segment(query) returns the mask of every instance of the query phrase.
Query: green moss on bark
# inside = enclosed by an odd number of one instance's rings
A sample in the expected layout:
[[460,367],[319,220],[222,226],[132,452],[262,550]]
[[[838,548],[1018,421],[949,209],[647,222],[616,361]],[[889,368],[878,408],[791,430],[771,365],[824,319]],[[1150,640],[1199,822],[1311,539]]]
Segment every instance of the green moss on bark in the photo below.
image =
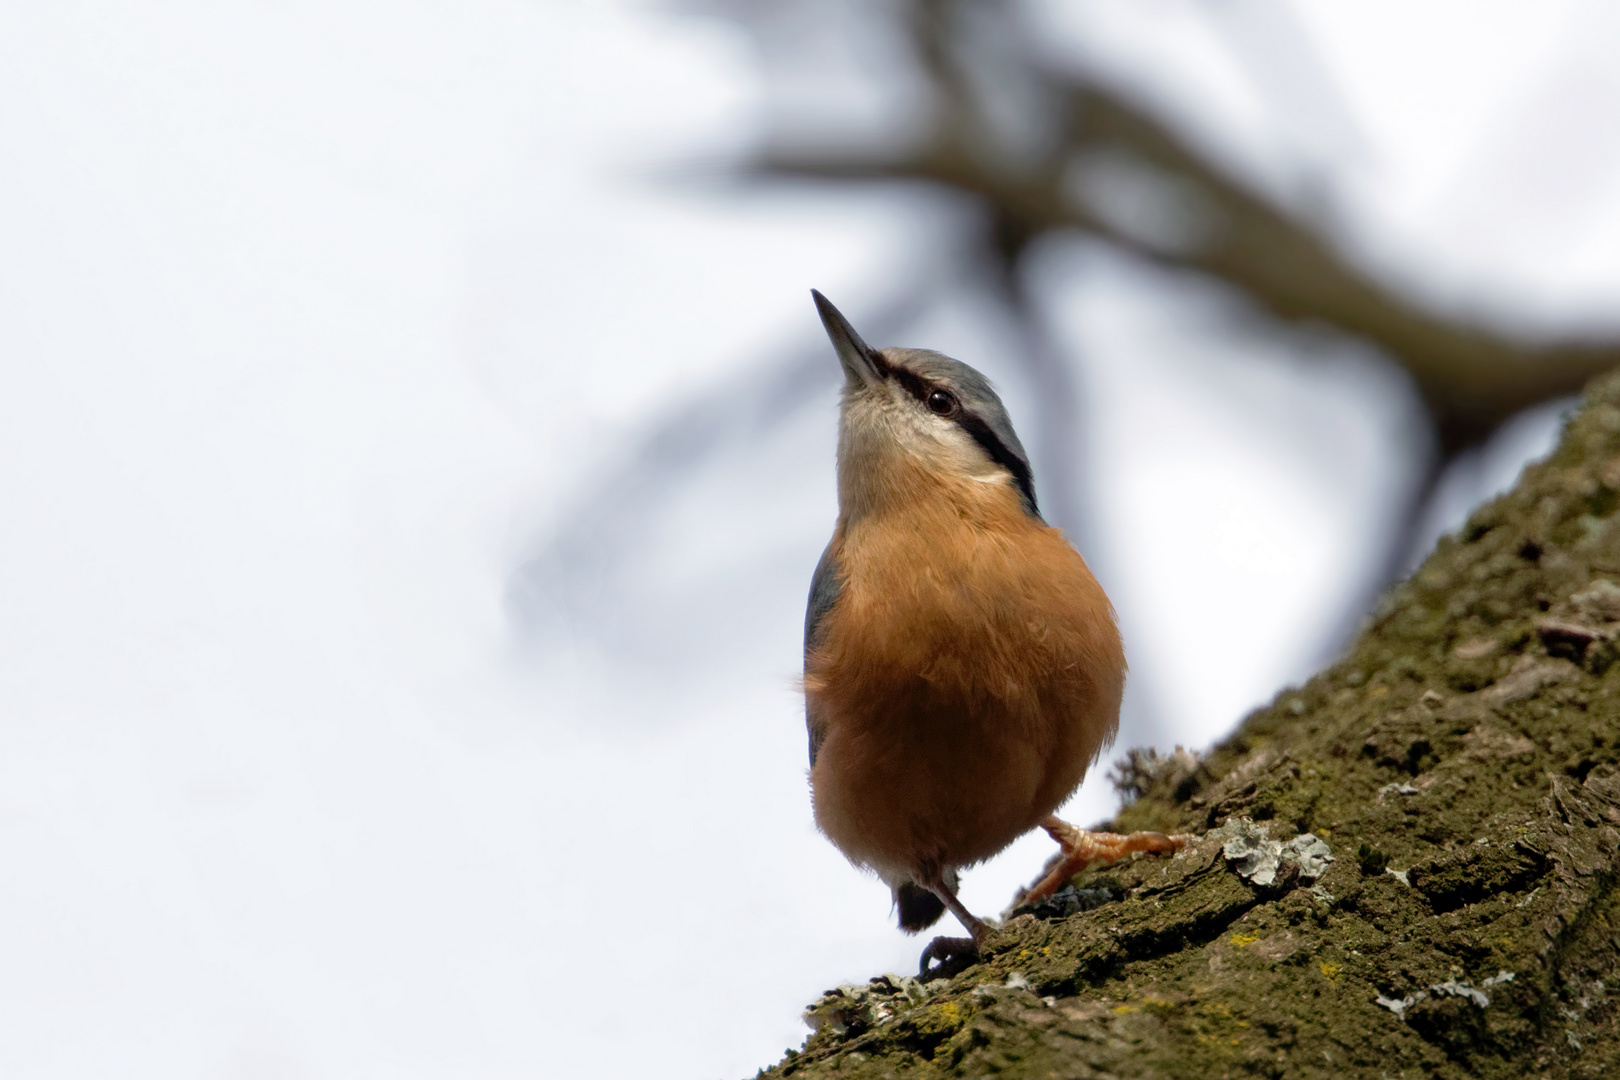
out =
[[[980,964],[928,987],[887,981],[818,1002],[821,1015],[837,1015],[764,1077],[1168,1077],[1384,1075],[1455,1077],[1598,1076],[1620,1069],[1620,926],[1620,625],[1620,376],[1597,381],[1554,454],[1440,545],[1417,573],[1385,596],[1347,656],[1302,687],[1284,692],[1201,760],[1135,758],[1131,783],[1140,793],[1114,825],[1191,833],[1201,838],[1173,859],[1144,858],[1101,874],[1124,899],[1056,920],[1020,914],[995,934]],[[1212,830],[1248,818],[1281,840],[1310,831],[1330,844],[1336,859],[1314,886],[1287,872],[1265,889],[1239,876]]]

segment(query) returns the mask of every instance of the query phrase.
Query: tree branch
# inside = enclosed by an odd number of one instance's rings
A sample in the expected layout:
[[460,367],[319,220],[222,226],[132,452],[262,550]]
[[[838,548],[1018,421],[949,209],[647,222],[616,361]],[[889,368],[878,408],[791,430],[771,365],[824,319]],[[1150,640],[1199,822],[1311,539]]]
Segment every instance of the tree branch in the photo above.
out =
[[908,9],[915,55],[936,96],[934,132],[919,148],[888,156],[778,147],[764,152],[747,169],[753,175],[848,182],[913,181],[972,195],[990,210],[1001,255],[1014,261],[1031,240],[1054,230],[1078,230],[1163,266],[1208,275],[1239,290],[1261,309],[1287,322],[1323,325],[1375,345],[1410,373],[1435,420],[1443,459],[1482,441],[1508,417],[1539,402],[1574,393],[1592,376],[1620,364],[1620,341],[1611,336],[1532,342],[1419,305],[1364,271],[1322,227],[1295,214],[1235,175],[1167,124],[1105,86],[1025,55],[1021,75],[1036,80],[1060,123],[1045,153],[1030,161],[1009,153],[962,67],[960,51],[973,46],[951,35],[954,5],[931,1]]

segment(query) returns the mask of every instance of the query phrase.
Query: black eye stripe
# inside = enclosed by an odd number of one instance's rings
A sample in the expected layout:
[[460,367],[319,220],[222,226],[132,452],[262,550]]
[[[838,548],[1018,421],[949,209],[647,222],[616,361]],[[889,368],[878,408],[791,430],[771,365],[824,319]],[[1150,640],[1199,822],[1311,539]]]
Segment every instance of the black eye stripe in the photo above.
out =
[[1027,464],[1009,449],[982,418],[964,409],[959,409],[953,420],[973,437],[992,459],[1010,472],[1030,513],[1038,517],[1039,513],[1034,490],[1031,470]]
[[[1008,448],[985,421],[959,404],[960,399],[953,395],[959,405],[950,418],[972,437],[992,459],[1010,472],[1030,513],[1039,516],[1030,467]],[[946,387],[933,384],[907,369],[890,364],[886,375],[896,381],[914,398],[926,407],[928,395],[937,389],[949,391]]]
[[907,393],[920,402],[925,402],[928,394],[935,388],[915,373],[897,366],[890,365],[888,374],[905,389]]

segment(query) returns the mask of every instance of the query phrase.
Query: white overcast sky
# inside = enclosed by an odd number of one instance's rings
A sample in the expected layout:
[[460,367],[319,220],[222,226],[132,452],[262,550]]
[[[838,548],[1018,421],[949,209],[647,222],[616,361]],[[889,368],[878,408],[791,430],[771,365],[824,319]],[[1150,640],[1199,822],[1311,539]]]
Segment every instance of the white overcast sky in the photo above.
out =
[[[914,966],[920,943],[893,930],[885,889],[850,869],[810,825],[796,675],[804,586],[833,521],[834,368],[751,425],[703,418],[794,357],[821,348],[807,288],[821,287],[859,323],[956,243],[950,208],[902,193],[743,192],[653,180],[674,163],[726,161],[763,132],[765,83],[747,39],[726,24],[616,3],[34,0],[0,15],[0,914],[0,1072],[11,1078],[711,1077],[748,1075],[804,1036],[797,1012],[828,985]],[[1527,328],[1603,322],[1620,296],[1620,16],[1598,2],[1117,2],[1051,6],[1050,40],[1122,80],[1268,184],[1324,200],[1363,259],[1439,302]],[[1405,385],[1349,348],[1304,364],[1214,296],[1072,244],[1045,254],[1040,286],[1061,339],[1084,361],[1097,566],[1120,608],[1135,676],[1123,741],[1204,744],[1324,657],[1423,444]],[[995,318],[950,286],[894,343],[941,348],[1002,380],[1015,420],[1031,411]],[[1452,480],[1453,517],[1548,443],[1558,408],[1525,419]],[[520,570],[560,536],[578,557],[550,623],[519,627],[509,597]],[[968,904],[992,914],[1047,853],[1031,838],[968,877]],[[1099,768],[1070,811],[1091,822],[1113,806]],[[638,489],[646,455],[685,453],[691,465]],[[647,443],[648,433],[691,406],[681,440]]]

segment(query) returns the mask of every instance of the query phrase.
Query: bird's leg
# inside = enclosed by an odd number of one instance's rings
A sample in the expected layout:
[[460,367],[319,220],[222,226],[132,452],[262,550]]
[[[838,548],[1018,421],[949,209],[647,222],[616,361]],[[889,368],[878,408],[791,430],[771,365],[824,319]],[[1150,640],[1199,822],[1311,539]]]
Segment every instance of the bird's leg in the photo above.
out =
[[1056,866],[1018,901],[1023,904],[1032,904],[1051,895],[1076,874],[1093,865],[1104,865],[1121,860],[1131,853],[1140,851],[1164,854],[1179,850],[1188,843],[1186,836],[1170,836],[1155,832],[1138,832],[1127,835],[1091,831],[1080,829],[1054,816],[1048,816],[1040,824],[1062,848],[1062,857]]
[[[991,928],[967,910],[951,887],[945,882],[943,872],[936,871],[919,883],[933,892],[958,919],[971,936],[967,938],[935,937],[925,948],[921,956],[919,975],[925,978],[944,974],[944,970],[954,961],[976,957],[980,946],[990,933]],[[939,961],[933,968],[929,967],[931,959]]]

